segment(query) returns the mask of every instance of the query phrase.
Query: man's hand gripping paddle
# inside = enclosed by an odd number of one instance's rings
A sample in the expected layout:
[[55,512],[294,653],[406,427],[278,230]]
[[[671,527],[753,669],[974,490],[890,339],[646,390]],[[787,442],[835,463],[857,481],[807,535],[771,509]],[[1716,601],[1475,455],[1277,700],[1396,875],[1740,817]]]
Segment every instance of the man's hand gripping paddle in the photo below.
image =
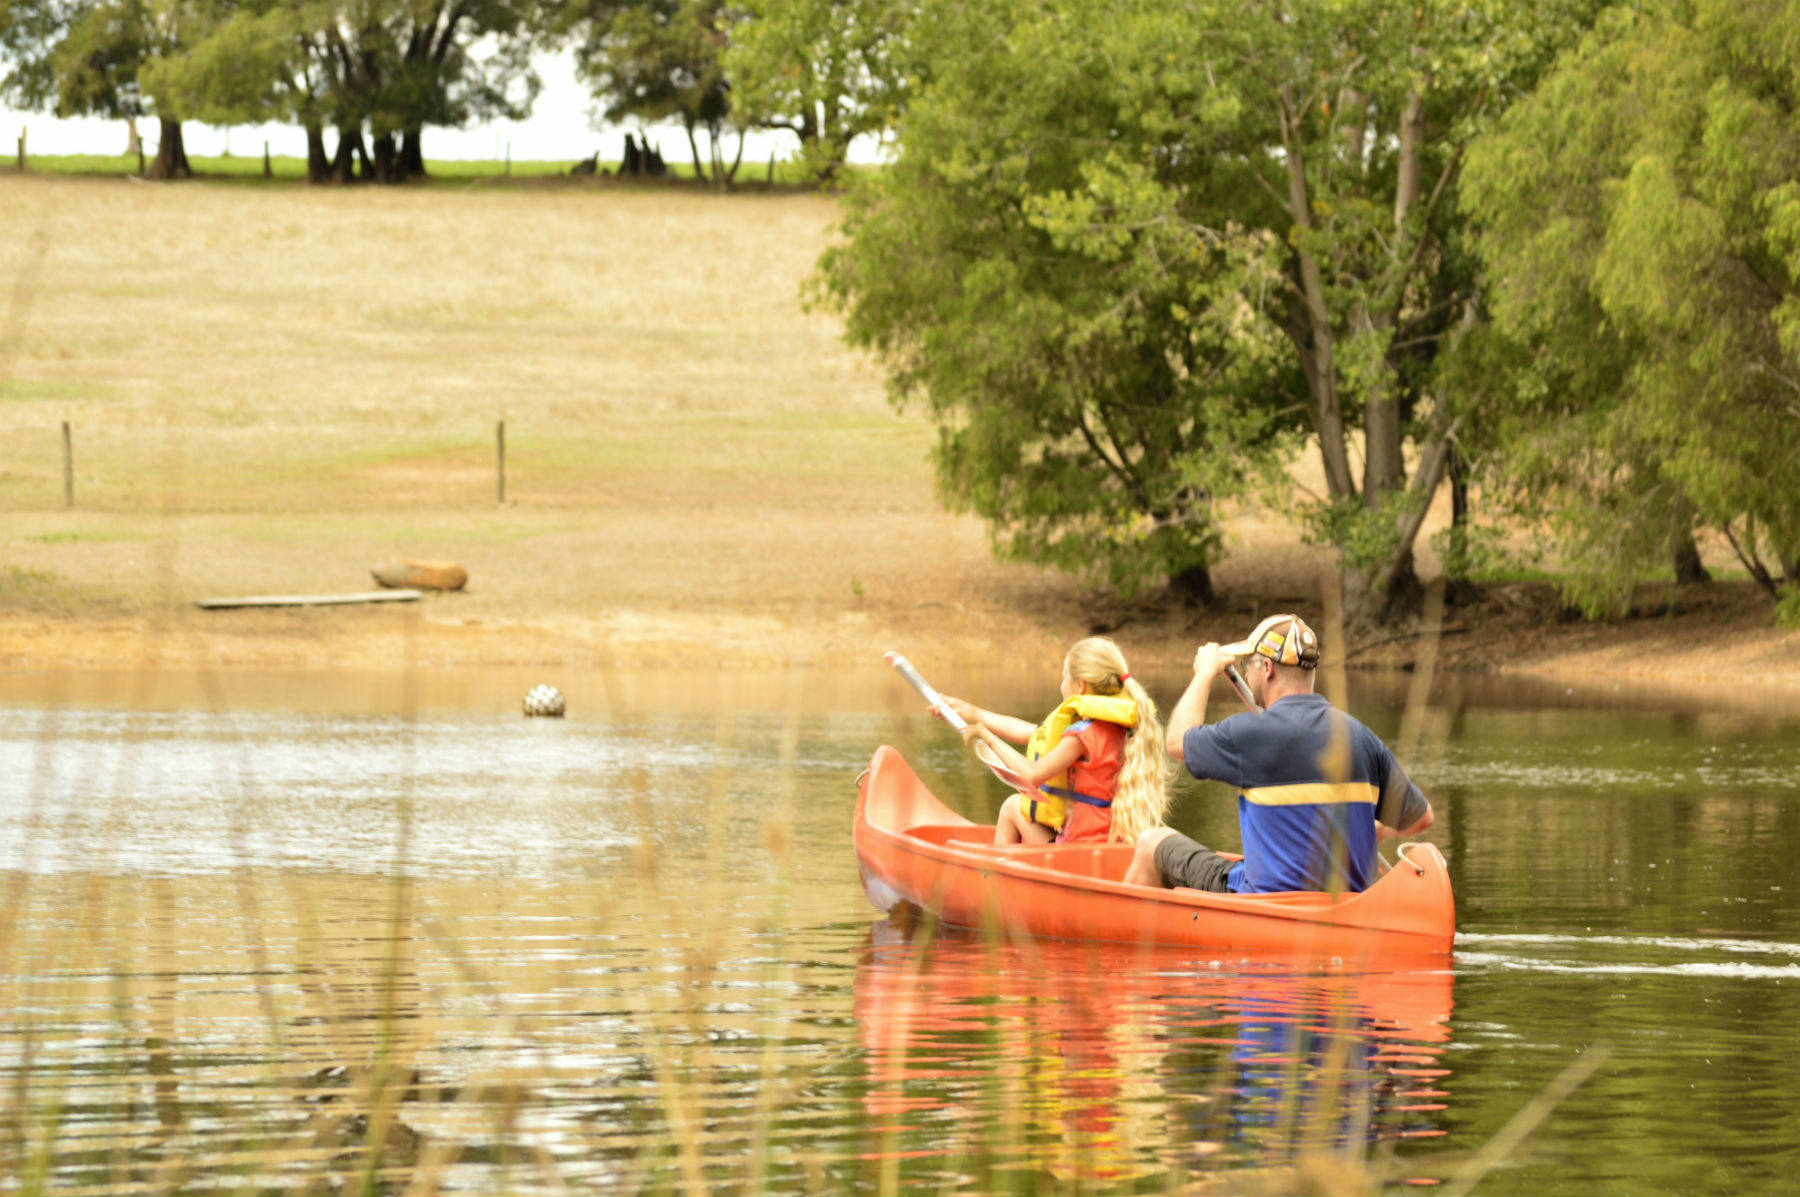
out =
[[[963,736],[976,756],[1001,782],[1022,793],[1035,794],[1037,790],[1024,780],[1016,770],[1025,763],[1021,756],[1000,741],[985,727],[969,725],[956,711],[945,704],[943,697],[916,669],[903,655],[891,651],[884,654],[884,660],[893,667],[925,698],[929,705],[940,711],[945,721]],[[1012,764],[1002,758],[1003,754],[1012,758]]]

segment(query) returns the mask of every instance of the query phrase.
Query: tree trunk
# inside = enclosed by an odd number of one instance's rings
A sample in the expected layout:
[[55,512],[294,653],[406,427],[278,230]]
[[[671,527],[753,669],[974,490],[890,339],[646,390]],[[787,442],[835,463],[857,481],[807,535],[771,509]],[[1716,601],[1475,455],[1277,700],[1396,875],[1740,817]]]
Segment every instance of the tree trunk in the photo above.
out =
[[[741,128],[738,133],[738,142],[735,156],[725,176],[725,181],[728,186],[733,183],[743,160],[746,139]],[[771,153],[771,163],[774,158]]]
[[1758,539],[1754,515],[1746,515],[1743,537],[1741,541],[1734,532],[1730,521],[1722,523],[1720,530],[1738,558],[1752,578],[1768,595],[1772,601],[1780,601],[1779,589],[1760,557],[1757,547]]
[[1456,528],[1466,528],[1469,509],[1467,475],[1460,450],[1452,444],[1447,468],[1451,484],[1452,512],[1451,527]]
[[135,116],[131,116],[127,118],[128,128],[128,140],[125,152],[127,156],[136,157],[142,162],[143,155],[142,144]]
[[416,127],[406,130],[402,141],[400,159],[400,168],[404,178],[421,178],[427,175],[422,150],[422,128]]
[[1677,583],[1684,586],[1706,584],[1712,582],[1712,577],[1701,560],[1695,539],[1690,529],[1677,534],[1673,547],[1672,562]]
[[[1335,337],[1326,303],[1321,271],[1311,252],[1303,247],[1296,250],[1303,318],[1297,329],[1289,329],[1297,347],[1310,392],[1312,421],[1321,446],[1329,497],[1340,501],[1356,494],[1349,464],[1341,402],[1337,387],[1334,358]],[[1291,101],[1283,90],[1282,121],[1289,186],[1288,215],[1299,231],[1311,229],[1311,213],[1305,163],[1293,124]]]
[[1344,569],[1345,617],[1358,627],[1389,623],[1399,614],[1417,610],[1424,593],[1413,562],[1415,543],[1433,496],[1447,474],[1459,421],[1453,421],[1429,447],[1415,472],[1399,526],[1396,545],[1386,564],[1371,570]]
[[383,184],[388,184],[398,181],[398,154],[394,136],[392,133],[372,138],[374,166],[373,173],[376,181]]
[[307,181],[313,185],[330,181],[331,173],[331,163],[325,152],[323,125],[316,121],[309,121],[306,125],[307,149]]
[[160,140],[156,157],[146,172],[146,177],[156,179],[183,179],[193,177],[183,145],[181,121],[159,116]]
[[1341,93],[1339,109],[1346,128],[1345,149],[1347,163],[1357,176],[1366,174],[1365,164],[1370,97],[1359,89],[1347,88]]
[[[1400,489],[1406,479],[1402,450],[1402,425],[1398,382],[1384,346],[1382,362],[1364,407],[1365,452],[1363,499],[1366,508],[1378,510],[1388,495]],[[1423,91],[1413,90],[1400,120],[1396,191],[1394,205],[1395,245],[1403,255],[1409,243],[1405,228],[1419,197],[1423,132]],[[1357,315],[1363,331],[1387,339],[1397,313],[1383,301],[1374,312],[1362,307]],[[1396,293],[1393,297],[1396,306],[1404,293]]]
[[[1386,499],[1405,485],[1405,471],[1402,450],[1402,425],[1398,389],[1399,381],[1385,353],[1376,365],[1363,415],[1365,453],[1362,497],[1364,506],[1371,510],[1379,509]],[[1382,313],[1372,319],[1365,308],[1358,316],[1368,335],[1389,339],[1391,324]]]
[[1414,89],[1409,96],[1406,109],[1401,118],[1399,133],[1399,156],[1396,186],[1394,219],[1396,230],[1402,229],[1419,197],[1421,186],[1421,154],[1424,131],[1423,106],[1423,89]]
[[684,120],[683,125],[690,148],[690,152],[696,179],[702,181],[706,181],[708,177],[708,172],[699,154],[695,137],[694,124],[693,120]]
[[338,133],[338,139],[331,174],[332,182],[345,184],[355,181],[357,161],[364,156],[360,126],[340,126]]
[[1213,604],[1216,598],[1208,567],[1201,565],[1188,567],[1170,579],[1171,592],[1187,607],[1205,607]]
[[1374,572],[1348,568],[1341,571],[1344,618],[1348,629],[1364,632],[1390,627],[1404,616],[1417,613],[1422,609],[1425,590],[1408,557],[1403,569],[1393,574],[1386,586],[1380,586]]

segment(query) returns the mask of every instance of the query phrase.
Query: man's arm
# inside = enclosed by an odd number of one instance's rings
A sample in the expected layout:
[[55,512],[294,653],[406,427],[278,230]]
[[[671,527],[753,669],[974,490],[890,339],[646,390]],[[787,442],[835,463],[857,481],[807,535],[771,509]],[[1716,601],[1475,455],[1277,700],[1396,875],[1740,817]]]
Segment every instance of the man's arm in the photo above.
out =
[[1428,801],[1426,801],[1423,815],[1405,828],[1396,829],[1378,821],[1376,825],[1379,840],[1384,841],[1392,839],[1408,838],[1422,833],[1431,827],[1434,821],[1434,814]]
[[1429,802],[1386,748],[1382,746],[1386,775],[1376,826],[1378,840],[1412,837],[1428,829],[1434,823],[1434,814]]
[[1169,716],[1166,747],[1171,758],[1178,763],[1185,763],[1185,736],[1190,729],[1204,724],[1210,689],[1214,680],[1233,659],[1223,652],[1217,643],[1209,643],[1196,650],[1193,678]]

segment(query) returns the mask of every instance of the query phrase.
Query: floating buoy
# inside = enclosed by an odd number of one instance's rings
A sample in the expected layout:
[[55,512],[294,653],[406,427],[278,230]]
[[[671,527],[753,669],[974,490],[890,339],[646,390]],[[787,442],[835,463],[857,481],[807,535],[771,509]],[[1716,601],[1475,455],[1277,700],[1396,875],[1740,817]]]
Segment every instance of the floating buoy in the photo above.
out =
[[525,697],[523,703],[524,712],[527,716],[542,717],[562,717],[565,713],[566,705],[564,695],[555,687],[544,683],[532,688]]

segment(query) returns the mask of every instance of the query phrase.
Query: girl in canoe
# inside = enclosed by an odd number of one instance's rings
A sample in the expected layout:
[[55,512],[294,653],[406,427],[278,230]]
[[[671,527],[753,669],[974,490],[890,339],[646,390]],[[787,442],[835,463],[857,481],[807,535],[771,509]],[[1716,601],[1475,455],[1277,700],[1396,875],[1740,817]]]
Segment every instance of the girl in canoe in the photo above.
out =
[[[969,723],[968,735],[981,735],[1026,782],[1036,787],[1035,795],[1015,794],[1004,803],[995,830],[995,844],[1134,841],[1142,831],[1160,824],[1167,809],[1172,771],[1154,701],[1131,675],[1119,647],[1109,638],[1091,637],[1075,643],[1064,659],[1061,683],[1062,701],[1040,725],[982,709],[947,695],[942,702]],[[1023,758],[1002,741],[1026,745]]]

